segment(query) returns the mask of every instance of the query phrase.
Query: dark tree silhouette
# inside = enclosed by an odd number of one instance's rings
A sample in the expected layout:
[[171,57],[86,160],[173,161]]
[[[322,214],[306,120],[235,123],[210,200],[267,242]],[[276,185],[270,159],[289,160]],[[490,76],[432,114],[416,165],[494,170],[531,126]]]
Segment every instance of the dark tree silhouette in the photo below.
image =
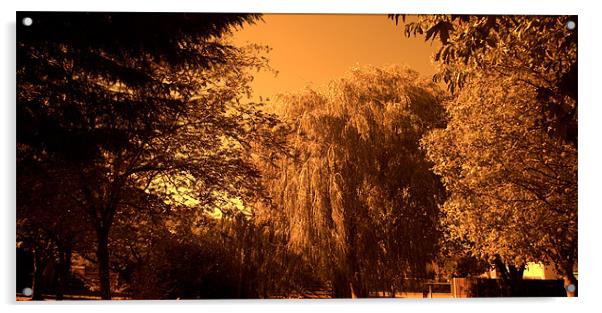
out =
[[[111,299],[110,286],[109,238],[111,227],[123,208],[131,204],[123,200],[128,190],[135,189],[162,196],[168,201],[191,201],[199,207],[207,207],[229,197],[249,198],[257,188],[254,179],[259,175],[242,152],[249,142],[260,142],[270,134],[264,131],[275,123],[274,117],[259,112],[256,104],[243,104],[241,98],[249,93],[250,70],[262,67],[266,62],[251,50],[233,47],[219,38],[234,28],[258,20],[259,15],[233,14],[118,13],[74,13],[18,12],[17,21],[26,16],[33,18],[33,26],[17,26],[17,142],[28,149],[32,160],[54,160],[54,165],[68,163],[77,187],[59,192],[71,194],[85,211],[96,234],[96,250],[102,299]],[[18,172],[25,165],[18,162]]]
[[89,229],[85,212],[78,206],[79,202],[72,193],[64,192],[76,187],[73,183],[72,170],[67,167],[59,166],[47,159],[32,160],[30,152],[25,146],[18,147],[19,161],[17,199],[19,205],[17,213],[17,237],[18,245],[25,249],[30,249],[34,255],[34,274],[32,284],[34,299],[41,299],[42,292],[48,292],[42,285],[42,280],[49,281],[49,278],[43,279],[44,268],[49,264],[54,265],[56,280],[55,288],[57,301],[62,299],[70,277],[71,254],[77,242],[89,237]]

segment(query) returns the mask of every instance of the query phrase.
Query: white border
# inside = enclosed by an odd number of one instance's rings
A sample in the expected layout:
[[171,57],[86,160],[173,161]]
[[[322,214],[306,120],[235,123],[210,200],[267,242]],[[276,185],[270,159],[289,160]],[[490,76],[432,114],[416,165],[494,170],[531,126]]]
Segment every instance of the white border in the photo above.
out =
[[255,1],[241,0],[221,0],[217,1],[191,0],[144,0],[132,1],[114,0],[92,1],[73,1],[58,0],[54,1],[36,0],[29,0],[11,4],[16,10],[30,11],[39,10],[44,11],[51,10],[74,11],[135,11],[196,12],[247,12],[270,13],[305,13],[309,12],[332,13],[418,13],[515,14],[576,14],[586,1],[544,0],[507,0],[503,1],[491,0],[455,0],[451,1],[441,0],[374,0],[370,1],[362,0],[259,0]]
[[[456,0],[452,1],[436,0],[376,0],[368,1],[346,0],[263,0],[221,0],[217,1],[189,0],[129,0],[69,1],[59,0],[11,1],[3,0],[0,5],[2,22],[0,95],[2,95],[0,133],[2,176],[0,191],[4,200],[1,233],[0,263],[2,282],[0,286],[3,309],[36,312],[45,311],[87,311],[94,312],[108,309],[121,311],[142,310],[161,312],[174,309],[178,311],[221,311],[229,309],[248,312],[285,312],[327,311],[341,309],[352,312],[363,312],[367,310],[390,311],[483,312],[507,312],[511,310],[553,312],[571,312],[586,309],[592,309],[597,306],[602,284],[600,257],[601,222],[599,188],[601,175],[600,168],[600,141],[601,108],[599,78],[602,73],[600,62],[601,50],[599,29],[602,13],[596,6],[596,1],[554,0]],[[16,10],[29,11],[150,11],[195,12],[326,13],[430,13],[483,14],[579,14],[579,93],[581,98],[579,127],[580,131],[579,154],[579,228],[580,242],[579,261],[580,295],[578,299],[456,299],[452,301],[439,299],[427,300],[363,300],[355,302],[343,300],[315,301],[247,301],[243,300],[223,301],[184,301],[172,309],[173,302],[148,301],[138,302],[113,302],[102,305],[95,303],[67,303],[63,305],[48,303],[42,307],[37,304],[15,304],[14,299],[15,173],[15,14]]]

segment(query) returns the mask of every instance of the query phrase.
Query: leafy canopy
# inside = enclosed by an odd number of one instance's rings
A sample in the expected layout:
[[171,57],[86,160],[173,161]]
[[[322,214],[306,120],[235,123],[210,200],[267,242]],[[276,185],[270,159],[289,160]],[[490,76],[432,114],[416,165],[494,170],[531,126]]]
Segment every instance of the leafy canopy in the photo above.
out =
[[[353,68],[348,76],[332,82],[327,91],[306,90],[300,93],[283,96],[280,100],[282,105],[280,115],[291,127],[290,143],[292,147],[292,157],[283,159],[275,169],[281,173],[272,183],[271,191],[274,202],[282,208],[290,235],[289,246],[315,265],[323,277],[336,285],[339,276],[343,276],[351,282],[356,293],[372,284],[380,289],[383,280],[388,284],[400,285],[400,278],[425,275],[425,265],[433,256],[439,232],[437,225],[438,204],[443,200],[442,188],[437,177],[431,173],[423,151],[419,147],[419,140],[426,131],[445,125],[444,114],[440,103],[445,96],[434,83],[426,81],[415,72],[401,67],[377,68]],[[350,285],[342,283],[344,289]]]

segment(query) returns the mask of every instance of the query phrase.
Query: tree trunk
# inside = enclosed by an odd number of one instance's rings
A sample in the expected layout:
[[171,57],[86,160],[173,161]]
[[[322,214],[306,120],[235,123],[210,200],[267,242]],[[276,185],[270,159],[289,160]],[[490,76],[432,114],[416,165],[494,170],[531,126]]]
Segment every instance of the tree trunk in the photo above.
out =
[[365,298],[368,296],[367,291],[359,274],[360,273],[355,273],[354,277],[353,278],[350,283],[351,293],[351,297],[354,298]]
[[43,300],[42,292],[43,290],[43,273],[46,263],[43,258],[39,247],[34,250],[34,272],[32,284],[32,300]]
[[[564,283],[565,289],[567,293],[567,297],[578,297],[578,282],[575,276],[571,273],[572,274],[567,274],[564,278]],[[570,289],[570,285],[572,285],[574,289]]]
[[[567,295],[567,297],[577,297],[578,295],[578,282],[573,272],[573,262],[569,262],[563,266],[564,275],[563,279],[564,281],[564,285]],[[571,285],[573,286],[571,289]]]
[[65,284],[65,288],[69,288],[70,283],[71,279],[71,275],[72,255],[72,247],[68,247],[66,250],[65,259],[65,270],[64,274],[65,274],[64,278]]
[[56,295],[56,300],[63,300],[65,291],[68,283],[70,274],[71,258],[71,247],[59,247],[59,262],[57,267],[58,273],[58,277]]
[[521,264],[518,268],[514,266],[508,266],[509,270],[510,281],[511,291],[511,296],[526,296],[524,289],[523,282],[523,275],[525,266]]
[[352,297],[351,290],[351,285],[349,280],[345,274],[340,271],[336,271],[334,277],[333,285],[334,297],[337,298],[350,298]]
[[246,241],[246,224],[240,224],[242,235],[238,237],[238,241],[237,243],[239,251],[238,252],[238,264],[237,287],[237,293],[236,297],[239,299],[243,299],[247,298],[245,284],[246,286],[245,271],[246,267],[245,262],[246,253],[245,249]]
[[494,261],[494,263],[501,279],[503,290],[503,296],[511,296],[509,297],[523,296],[522,279],[523,274],[524,270],[524,265],[522,265],[518,268],[512,265],[506,266],[498,256]]
[[106,300],[111,300],[110,281],[109,253],[108,246],[108,231],[101,228],[97,232],[97,254],[99,277],[100,289],[100,293],[101,299]]
[[57,269],[57,279],[56,290],[55,297],[56,295],[56,300],[63,300],[64,298],[64,294],[65,284],[64,275],[65,257],[65,253],[63,249],[59,245],[58,250],[58,263],[56,267]]
[[359,258],[357,255],[357,243],[356,224],[352,221],[349,229],[348,238],[348,251],[346,257],[347,266],[345,267],[350,275],[349,286],[352,298],[367,298],[367,291],[364,284],[361,273],[360,267],[358,263]]

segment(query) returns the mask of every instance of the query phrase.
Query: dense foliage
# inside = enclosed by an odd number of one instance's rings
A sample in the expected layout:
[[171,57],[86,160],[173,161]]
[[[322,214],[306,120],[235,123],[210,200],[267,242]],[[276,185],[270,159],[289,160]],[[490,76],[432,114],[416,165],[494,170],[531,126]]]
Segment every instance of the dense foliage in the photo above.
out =
[[[573,268],[577,260],[577,18],[573,16],[486,16],[423,15],[405,26],[406,36],[424,34],[426,40],[438,38],[442,45],[433,58],[440,66],[434,80],[445,82],[455,97],[445,105],[451,119],[446,129],[432,132],[423,141],[436,172],[442,176],[450,196],[443,207],[445,215],[443,221],[449,246],[495,264],[503,279],[512,280],[520,279],[525,264],[530,261],[554,264],[569,283],[576,285]],[[573,22],[574,30],[567,26],[569,21]]]
[[367,296],[367,290],[400,289],[405,277],[426,277],[426,264],[433,260],[439,235],[437,226],[438,206],[444,198],[442,187],[437,177],[430,172],[431,163],[427,162],[423,151],[419,147],[419,140],[426,131],[444,125],[443,109],[440,105],[444,95],[434,84],[423,79],[415,72],[400,67],[355,69],[346,77],[332,82],[327,91],[321,92],[308,89],[300,93],[283,96],[281,117],[291,125],[290,143],[293,147],[291,157],[281,160],[274,170],[282,174],[272,182],[272,197],[284,213],[288,228],[290,249],[300,252],[316,269],[323,279],[331,282],[338,297]]
[[232,30],[260,19],[258,15],[240,14],[106,13],[27,13],[36,23],[29,27],[19,26],[17,46],[17,246],[21,256],[31,255],[33,299],[41,299],[43,292],[55,291],[58,300],[76,283],[108,300],[115,293],[137,299],[324,297],[364,297],[425,287],[419,284],[441,278],[475,276],[494,266],[511,296],[519,294],[511,290],[529,261],[553,265],[576,287],[573,269],[577,262],[577,32],[565,25],[577,17],[427,15],[415,17],[405,27],[406,36],[424,35],[426,40],[440,39],[440,48],[433,57],[438,69],[434,82],[403,66],[356,67],[327,86],[288,93],[268,105],[253,102],[250,85],[256,71],[269,69],[262,45],[232,46],[226,37]]
[[434,171],[442,176],[450,196],[443,207],[445,215],[444,222],[450,241],[464,243],[463,249],[467,249],[472,254],[493,264],[498,261],[518,267],[523,266],[528,262],[554,263],[562,273],[572,274],[573,266],[577,258],[577,152],[574,146],[559,139],[548,135],[537,122],[540,112],[535,89],[510,77],[486,76],[480,79],[476,78],[460,92],[458,98],[447,104],[451,118],[446,129],[433,131],[424,140],[430,158],[435,163]]
[[[100,285],[103,298],[110,298],[109,281],[111,227],[117,219],[126,219],[131,224],[131,216],[121,214],[128,207],[149,209],[137,201],[128,201],[128,196],[134,195],[140,199],[146,195],[163,197],[166,208],[181,203],[194,204],[197,208],[212,210],[233,198],[249,199],[256,194],[258,173],[249,160],[245,151],[250,142],[258,143],[267,142],[270,127],[277,123],[274,118],[261,112],[258,104],[247,102],[251,72],[265,66],[265,59],[257,54],[261,47],[235,48],[219,38],[231,29],[257,19],[255,15],[205,14],[149,14],[31,13],[36,22],[35,29],[20,28],[17,43],[17,65],[18,171],[34,162],[54,171],[58,168],[65,170],[74,186],[60,192],[71,196],[87,215],[87,220],[96,234],[96,257],[99,265]],[[56,184],[55,179],[49,178],[39,183]]]
[[[405,25],[406,36],[424,35],[426,40],[440,39],[441,46],[434,56],[434,61],[440,66],[434,80],[445,82],[453,93],[462,89],[465,84],[482,71],[488,72],[492,71],[504,76],[511,76],[535,89],[538,101],[542,104],[538,122],[546,126],[549,133],[577,146],[577,75],[578,71],[577,52],[577,34],[578,20],[576,16],[508,16],[425,15]],[[569,21],[573,22],[575,27],[571,30],[566,26]],[[398,22],[399,15],[390,15]]]

